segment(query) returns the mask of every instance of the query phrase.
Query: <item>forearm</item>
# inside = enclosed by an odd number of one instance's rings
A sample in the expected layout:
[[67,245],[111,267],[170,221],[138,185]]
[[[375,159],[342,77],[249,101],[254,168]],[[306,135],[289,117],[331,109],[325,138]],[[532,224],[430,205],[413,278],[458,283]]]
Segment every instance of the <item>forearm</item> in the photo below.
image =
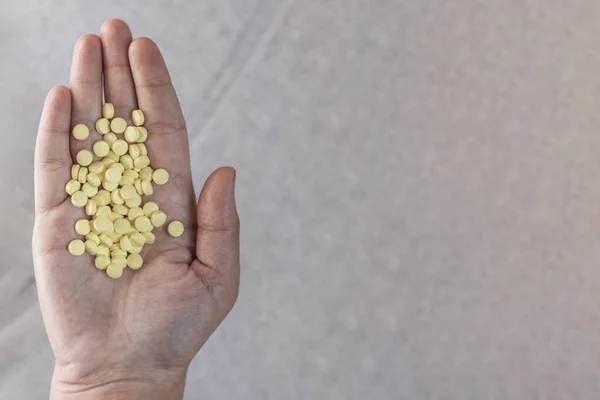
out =
[[132,400],[138,399],[151,400],[155,399],[166,400],[179,400],[183,398],[186,375],[187,371],[182,371],[163,373],[163,372],[131,377],[113,377],[95,380],[87,379],[83,381],[75,382],[65,379],[66,374],[61,373],[60,369],[55,368],[51,387],[50,400],[67,400],[94,399],[119,400],[123,399]]

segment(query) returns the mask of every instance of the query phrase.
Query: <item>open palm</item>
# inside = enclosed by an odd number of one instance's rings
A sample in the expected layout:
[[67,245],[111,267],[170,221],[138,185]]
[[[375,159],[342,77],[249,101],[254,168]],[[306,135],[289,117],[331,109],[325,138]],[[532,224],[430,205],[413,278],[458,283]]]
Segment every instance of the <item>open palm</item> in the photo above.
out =
[[[44,321],[56,359],[54,391],[78,393],[129,382],[142,386],[158,382],[181,388],[190,361],[233,306],[237,296],[239,280],[239,225],[234,198],[235,170],[223,167],[209,176],[197,204],[192,182],[187,133],[181,110],[163,59],[157,46],[147,38],[132,39],[128,26],[120,20],[109,20],[102,26],[100,37],[88,34],[79,40],[75,47],[69,88],[60,86],[53,89],[46,100],[37,140],[35,168],[36,216],[33,238],[34,263],[38,290]],[[91,255],[73,257],[67,250],[68,243],[77,236],[73,228],[76,221],[85,217],[83,210],[74,208],[63,189],[78,150],[91,147],[100,137],[93,129],[95,121],[100,118],[104,92],[105,101],[115,104],[115,114],[131,122],[131,112],[138,107],[145,112],[148,132],[148,151],[153,167],[168,169],[171,178],[165,186],[156,186],[154,194],[145,200],[155,200],[170,220],[182,220],[186,230],[180,238],[171,238],[164,227],[155,230],[156,242],[143,248],[144,267],[138,271],[126,270],[120,279],[114,280],[95,268]],[[86,141],[76,141],[70,134],[71,128],[78,123],[85,123],[93,131]]]

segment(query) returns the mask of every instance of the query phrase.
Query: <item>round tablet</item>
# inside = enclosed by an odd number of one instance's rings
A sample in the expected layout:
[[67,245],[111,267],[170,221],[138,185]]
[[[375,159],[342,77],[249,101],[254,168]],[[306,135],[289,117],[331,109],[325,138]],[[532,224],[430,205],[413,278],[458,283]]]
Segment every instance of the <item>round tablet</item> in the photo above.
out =
[[184,228],[183,224],[179,221],[172,221],[168,226],[167,230],[169,234],[173,237],[180,237],[184,232]]
[[142,232],[143,237],[144,235],[145,243],[148,244],[153,244],[155,241],[155,235],[151,232]]
[[108,182],[110,181],[105,181],[103,184],[103,188],[110,192],[111,192],[115,191],[118,187],[118,183]]
[[98,140],[100,141],[95,142],[93,146],[93,151],[96,156],[101,157],[105,157],[108,153],[110,151],[110,147],[108,143],[107,142],[103,140]]
[[97,120],[95,125],[96,131],[100,134],[104,135],[110,132],[110,121],[106,118],[102,118],[98,120]]
[[122,172],[117,168],[116,168],[112,166],[106,171],[105,176],[105,180],[112,183],[118,183],[122,176]]
[[85,246],[85,250],[91,255],[96,255],[98,246],[94,241],[90,240],[86,240],[84,244]]
[[129,237],[131,246],[134,247],[140,247],[144,245],[145,244],[145,240],[144,236],[141,233],[137,232],[135,233],[134,233]]
[[148,137],[148,132],[146,128],[142,126],[141,125],[138,129],[140,134],[138,139],[137,141],[141,143],[146,141]]
[[145,203],[142,208],[144,215],[149,216],[153,214],[155,212],[159,210],[159,207],[156,202],[152,201],[149,201]]
[[127,265],[130,269],[134,270],[138,270],[142,267],[143,263],[143,261],[142,257],[138,254],[130,254],[127,258]]
[[103,244],[99,244],[101,245],[98,245],[97,255],[100,256],[107,256],[108,258],[109,253],[109,249]]
[[128,145],[126,141],[121,139],[117,139],[112,145],[112,150],[116,155],[121,156],[125,155],[127,153],[128,149]]
[[145,216],[141,216],[143,217],[138,217],[134,222],[135,227],[138,231],[143,232],[151,231],[153,228],[153,226],[149,218]]
[[82,141],[86,140],[89,136],[89,129],[86,125],[82,124],[77,124],[73,129],[72,133],[74,137],[78,140]]
[[126,200],[125,203],[129,208],[135,207],[139,207],[140,206],[142,201],[140,195],[136,194],[135,196],[130,199]]
[[132,170],[133,168],[133,161],[132,157],[128,154],[127,154],[120,157],[120,163],[124,166],[125,170]]
[[76,180],[78,179],[79,169],[80,171],[80,166],[77,164],[73,164],[71,168],[71,177],[72,179]]
[[95,233],[91,232],[85,236],[86,240],[88,240],[93,241],[96,245],[100,245],[101,243],[100,239],[99,238]]
[[120,243],[119,243],[121,248],[126,251],[129,251],[133,246],[129,237],[128,236],[124,236],[120,239]]
[[81,183],[76,180],[71,179],[66,185],[65,188],[67,194],[72,195],[81,188]]
[[88,197],[89,198],[97,194],[98,190],[98,188],[91,185],[87,182],[82,185],[81,191],[85,193]]
[[160,227],[166,223],[167,217],[165,213],[161,211],[157,211],[152,214],[150,218],[152,225],[156,227]]
[[90,233],[91,229],[90,223],[89,220],[85,219],[81,219],[76,222],[75,227],[75,231],[80,235],[84,236]]
[[78,163],[83,166],[87,166],[91,164],[93,160],[93,155],[89,150],[85,149],[78,152],[76,158]]
[[154,172],[152,168],[148,166],[140,170],[139,174],[139,178],[142,180],[151,180],[152,178],[153,172]]
[[134,145],[130,145],[132,146],[129,146],[129,154],[132,158],[134,160],[141,155],[138,146]]
[[120,267],[121,268],[125,268],[127,265],[126,257],[121,255],[117,255],[113,258],[112,259],[112,263]]
[[111,103],[105,103],[102,108],[102,114],[104,118],[108,119],[112,119],[114,116],[114,105]]
[[107,247],[110,248],[113,244],[113,242],[107,234],[103,233],[102,232],[99,236],[100,239],[102,243],[103,244]]
[[90,172],[91,172],[99,176],[104,172],[106,168],[104,164],[101,162],[93,162],[88,168]]
[[169,179],[169,175],[167,171],[164,169],[160,168],[156,170],[155,170],[152,176],[152,180],[157,184],[159,185],[163,185],[167,183]]
[[110,123],[110,127],[112,131],[112,132],[120,134],[124,132],[127,126],[126,122],[123,118],[119,117],[118,117],[113,119]]
[[101,205],[103,206],[98,207],[96,215],[98,217],[102,216],[107,217],[111,214],[111,209],[110,207],[106,205]]
[[126,185],[121,188],[120,193],[122,198],[126,200],[130,199],[136,196],[137,194],[135,188],[131,185]]
[[130,208],[127,215],[128,215],[128,219],[131,221],[133,221],[137,218],[144,215],[142,208],[138,207],[133,207],[131,208]]
[[95,267],[100,270],[106,270],[110,263],[110,258],[105,255],[101,255],[95,258]]
[[103,232],[108,231],[112,227],[112,223],[107,217],[103,216],[98,216],[94,221],[93,225],[95,229],[99,232]]
[[127,215],[129,208],[123,205],[114,204],[112,208],[113,212],[115,212],[123,216]]
[[148,152],[147,151],[146,145],[143,143],[138,143],[137,146],[140,152],[140,155],[147,156]]
[[144,195],[151,196],[153,193],[153,187],[151,181],[147,181],[145,180],[141,182],[142,192],[143,190]]
[[86,183],[87,179],[88,172],[88,168],[84,167],[80,167],[78,174],[78,181],[82,184]]
[[143,193],[142,189],[141,184],[142,181],[140,179],[136,179],[134,182],[134,186],[136,190],[136,192],[140,195],[144,194]]
[[74,206],[78,208],[83,208],[86,204],[88,200],[88,196],[84,193],[81,191],[76,191],[71,197],[71,201]]
[[137,142],[140,136],[140,132],[137,127],[133,126],[128,126],[125,131],[124,134],[124,138],[129,142]]
[[148,157],[149,156],[141,155],[140,156],[134,159],[134,167],[141,170],[142,169],[150,165],[150,161]]
[[120,190],[114,190],[111,194],[111,198],[112,202],[116,205],[123,205],[125,201],[122,197],[120,193]]
[[106,272],[109,277],[113,279],[117,279],[121,277],[123,273],[123,269],[119,266],[113,263],[112,263],[107,267]]
[[85,206],[85,211],[86,215],[90,216],[94,216],[96,213],[97,209],[97,205],[96,201],[92,198],[93,199],[88,199],[88,201]]
[[140,126],[144,124],[144,114],[142,110],[137,109],[132,112],[132,119],[133,123],[137,126]]
[[68,248],[69,252],[73,255],[77,256],[82,255],[85,251],[85,246],[82,240],[77,239],[70,242]]
[[117,220],[114,223],[114,228],[116,233],[121,234],[126,234],[131,228],[131,224],[129,220],[122,218]]
[[132,254],[140,254],[142,252],[143,248],[143,246],[137,247],[133,246],[129,252]]
[[110,145],[112,145],[116,140],[117,142],[118,138],[113,132],[108,132],[110,133],[105,134],[103,140]]

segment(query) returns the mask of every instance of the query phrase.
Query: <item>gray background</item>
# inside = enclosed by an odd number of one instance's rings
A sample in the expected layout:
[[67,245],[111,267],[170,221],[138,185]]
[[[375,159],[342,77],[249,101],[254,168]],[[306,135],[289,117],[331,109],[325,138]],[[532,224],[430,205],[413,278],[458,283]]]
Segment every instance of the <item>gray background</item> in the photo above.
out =
[[187,399],[594,399],[600,398],[600,52],[600,3],[592,0],[429,0],[301,0],[59,1],[0,1],[0,399],[45,399],[53,361],[42,325],[33,281],[30,250],[33,144],[43,98],[53,85],[67,82],[72,46],[79,35],[97,31],[102,21],[112,16],[127,19],[135,34],[153,37],[164,51],[188,121],[196,188],[217,165],[230,164],[238,168],[238,200],[243,225],[242,286],[238,305],[193,363],[189,377]]

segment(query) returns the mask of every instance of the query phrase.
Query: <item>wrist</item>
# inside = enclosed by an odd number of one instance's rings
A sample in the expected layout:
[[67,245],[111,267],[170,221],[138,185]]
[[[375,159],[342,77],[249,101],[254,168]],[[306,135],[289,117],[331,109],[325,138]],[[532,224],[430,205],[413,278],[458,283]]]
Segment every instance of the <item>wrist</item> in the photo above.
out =
[[168,370],[141,370],[133,372],[120,371],[113,369],[109,371],[97,372],[91,375],[73,380],[70,373],[59,367],[55,367],[51,388],[50,400],[85,399],[108,399],[112,400],[129,399],[144,399],[179,400],[183,397],[187,368]]

